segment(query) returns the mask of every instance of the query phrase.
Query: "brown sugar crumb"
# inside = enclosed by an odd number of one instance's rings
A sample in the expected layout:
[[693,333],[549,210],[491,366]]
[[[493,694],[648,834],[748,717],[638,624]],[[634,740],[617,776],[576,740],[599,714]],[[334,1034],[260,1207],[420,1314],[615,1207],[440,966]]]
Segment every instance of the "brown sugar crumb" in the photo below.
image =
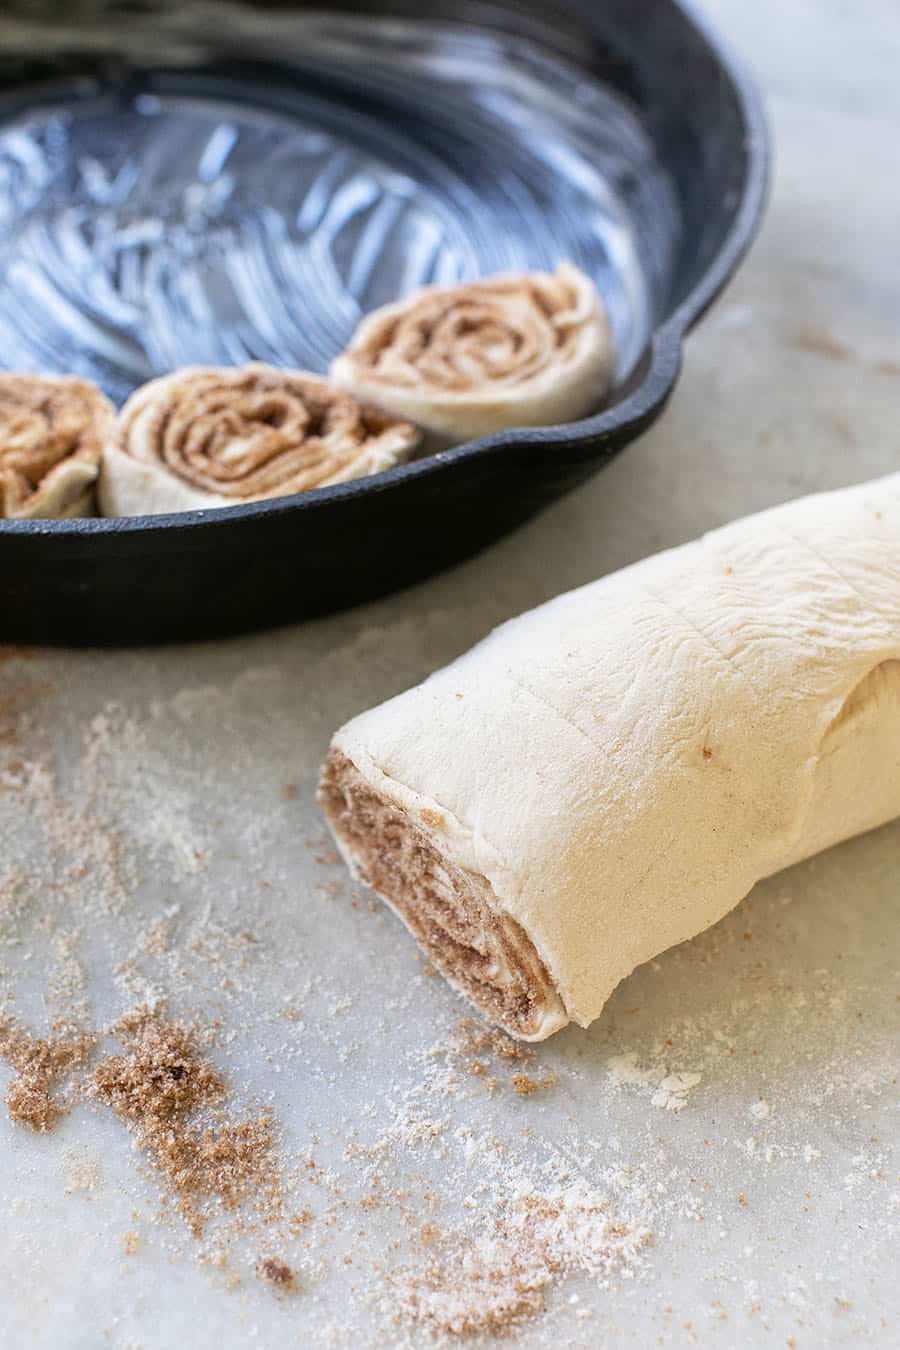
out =
[[503,1032],[496,1029],[485,1027],[474,1018],[466,1017],[459,1022],[457,1029],[461,1052],[475,1055],[489,1050],[500,1059],[510,1062],[527,1063],[534,1059],[536,1052],[517,1042]]
[[0,1053],[16,1073],[7,1090],[6,1103],[8,1114],[12,1120],[41,1132],[49,1131],[69,1109],[54,1096],[53,1090],[57,1083],[85,1064],[94,1042],[92,1035],[58,1023],[53,1028],[57,1035],[48,1039],[37,1039],[7,1018],[0,1022]]
[[296,1275],[292,1268],[286,1264],[272,1257],[264,1257],[259,1260],[256,1267],[258,1277],[276,1288],[285,1292],[297,1292],[298,1286]]
[[512,1081],[516,1094],[520,1096],[529,1096],[554,1086],[558,1080],[556,1075],[552,1073],[546,1075],[540,1079],[536,1079],[525,1073],[513,1074]]
[[446,823],[445,817],[441,813],[430,808],[424,808],[420,813],[420,820],[427,826],[434,829],[442,829]]
[[280,795],[283,800],[290,801],[297,799],[299,793],[299,789],[297,785],[293,783],[288,783],[283,785],[280,791]]
[[[111,1107],[158,1169],[195,1236],[202,1234],[205,1214],[211,1200],[232,1211],[250,1197],[265,1208],[268,1217],[274,1217],[279,1207],[278,1185],[273,1153],[272,1118],[265,1111],[256,1118],[232,1123],[221,1111],[227,1088],[219,1072],[199,1053],[194,1030],[140,1007],[124,1016],[111,1031],[125,1046],[125,1054],[107,1057],[92,1076],[95,1099]],[[212,1124],[200,1123],[197,1116],[213,1117]]]
[[738,1204],[742,1207],[747,1207],[748,1203],[746,1195],[742,1192],[738,1194],[737,1200]]
[[528,1096],[551,1087],[557,1082],[557,1076],[551,1072],[538,1079],[525,1072],[523,1067],[535,1061],[536,1051],[516,1041],[502,1031],[482,1024],[472,1017],[465,1017],[458,1023],[453,1053],[471,1056],[463,1065],[470,1075],[480,1077],[489,1091],[494,1092],[499,1080],[491,1072],[490,1055],[500,1066],[511,1072],[511,1083],[517,1095]]
[[137,1233],[130,1231],[124,1235],[123,1244],[125,1255],[133,1255],[137,1253],[139,1246],[139,1238]]
[[493,1092],[496,1088],[497,1084],[497,1078],[488,1072],[488,1068],[484,1061],[473,1059],[467,1066],[468,1073],[474,1076],[478,1076],[482,1078],[485,1085],[489,1092]]

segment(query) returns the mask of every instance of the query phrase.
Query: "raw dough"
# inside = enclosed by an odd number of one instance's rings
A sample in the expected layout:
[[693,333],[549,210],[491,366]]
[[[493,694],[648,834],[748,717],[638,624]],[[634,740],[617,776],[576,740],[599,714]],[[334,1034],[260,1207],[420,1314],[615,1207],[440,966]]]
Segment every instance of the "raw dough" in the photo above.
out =
[[557,424],[576,419],[597,409],[609,385],[614,366],[611,335],[603,304],[591,280],[570,264],[561,264],[554,275],[539,273],[496,277],[444,289],[424,288],[405,301],[383,307],[362,320],[347,351],[332,363],[331,380],[360,398],[369,399],[453,442],[511,428]]
[[570,1019],[586,1027],[633,967],[712,925],[743,898],[759,879],[900,814],[900,478],[899,474],[860,487],[809,497],[743,520],[572,592],[503,625],[475,648],[423,684],[352,720],[336,734],[323,774],[322,804],[347,862],[401,913],[436,965],[493,1019],[524,1039],[541,1040]]
[[18,374],[0,375],[0,518],[38,519],[92,515],[95,504],[95,487],[102,448],[115,414],[113,406],[96,386],[79,378]]
[[237,369],[186,368],[141,386],[125,403],[103,456],[99,488],[100,507],[104,516],[127,516],[212,508],[296,493],[380,472],[408,458],[419,445],[420,434],[413,426],[377,409],[364,406],[317,375],[253,364]]

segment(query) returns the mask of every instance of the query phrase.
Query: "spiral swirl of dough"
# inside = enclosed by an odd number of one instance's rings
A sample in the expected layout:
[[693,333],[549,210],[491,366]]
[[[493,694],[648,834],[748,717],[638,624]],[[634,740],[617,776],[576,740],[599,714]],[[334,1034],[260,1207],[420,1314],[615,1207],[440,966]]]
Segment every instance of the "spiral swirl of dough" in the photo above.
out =
[[608,384],[612,367],[612,347],[606,315],[593,283],[570,264],[562,264],[554,274],[539,273],[491,278],[445,289],[426,288],[404,302],[381,308],[362,321],[348,350],[332,364],[332,380],[360,397],[369,398],[435,432],[457,439],[521,425],[544,425],[581,416],[597,406]]
[[100,493],[104,514],[130,514],[239,503],[298,493],[382,471],[408,458],[420,441],[417,429],[389,414],[363,404],[314,375],[255,364],[237,369],[188,368],[149,383],[137,390],[123,407],[105,457]]
[[84,515],[92,512],[94,489],[102,448],[115,414],[111,404],[94,384],[79,379],[23,374],[0,375],[0,518],[43,518]]

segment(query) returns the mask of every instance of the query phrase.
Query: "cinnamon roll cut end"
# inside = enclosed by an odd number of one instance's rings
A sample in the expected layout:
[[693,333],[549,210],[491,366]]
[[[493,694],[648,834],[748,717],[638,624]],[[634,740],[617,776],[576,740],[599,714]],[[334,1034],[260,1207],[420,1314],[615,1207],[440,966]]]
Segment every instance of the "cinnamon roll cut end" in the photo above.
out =
[[414,421],[435,436],[457,441],[516,427],[551,425],[577,419],[599,408],[614,372],[613,340],[604,306],[594,283],[570,263],[562,263],[553,274],[537,272],[491,277],[448,288],[426,287],[404,300],[378,309],[362,320],[348,349],[331,364],[332,382]]
[[306,372],[280,369],[256,363],[242,368],[188,368],[153,381],[137,390],[123,407],[104,455],[99,498],[104,515],[152,514],[233,505],[291,495],[379,473],[411,457],[422,439],[417,428],[378,408],[365,405],[320,377]]
[[437,970],[491,1020],[513,1036],[526,1041],[541,1041],[563,1027],[569,1020],[558,993],[529,936],[502,908],[487,878],[458,865],[441,847],[439,831],[417,820],[368,782],[344,752],[333,746],[323,766],[318,799],[340,850],[355,877],[369,885],[400,917]]
[[115,417],[113,406],[93,383],[73,377],[58,377],[27,374],[0,375],[0,517],[24,519],[67,518],[92,514],[95,504],[94,492],[102,448]]

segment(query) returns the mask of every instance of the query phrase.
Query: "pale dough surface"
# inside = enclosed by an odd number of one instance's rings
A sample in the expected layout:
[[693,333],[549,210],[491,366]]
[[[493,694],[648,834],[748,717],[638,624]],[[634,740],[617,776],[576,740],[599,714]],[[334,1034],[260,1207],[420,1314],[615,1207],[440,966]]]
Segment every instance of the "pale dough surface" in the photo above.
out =
[[532,939],[572,1020],[584,1026],[597,1017],[616,985],[639,964],[718,921],[764,876],[900,814],[900,473],[870,484],[802,499],[745,519],[553,600],[501,626],[471,651],[418,686],[347,723],[333,740],[370,782],[412,816],[449,859],[488,879],[500,905]]
[[39,493],[35,493],[32,501],[23,509],[16,513],[19,519],[36,519],[71,518],[93,516],[95,508],[95,487],[98,473],[97,466],[73,460],[61,462],[53,471]]
[[103,451],[97,494],[101,515],[108,517],[165,514],[191,510],[211,509],[238,504],[219,495],[199,491],[162,467],[136,458],[108,444]]

